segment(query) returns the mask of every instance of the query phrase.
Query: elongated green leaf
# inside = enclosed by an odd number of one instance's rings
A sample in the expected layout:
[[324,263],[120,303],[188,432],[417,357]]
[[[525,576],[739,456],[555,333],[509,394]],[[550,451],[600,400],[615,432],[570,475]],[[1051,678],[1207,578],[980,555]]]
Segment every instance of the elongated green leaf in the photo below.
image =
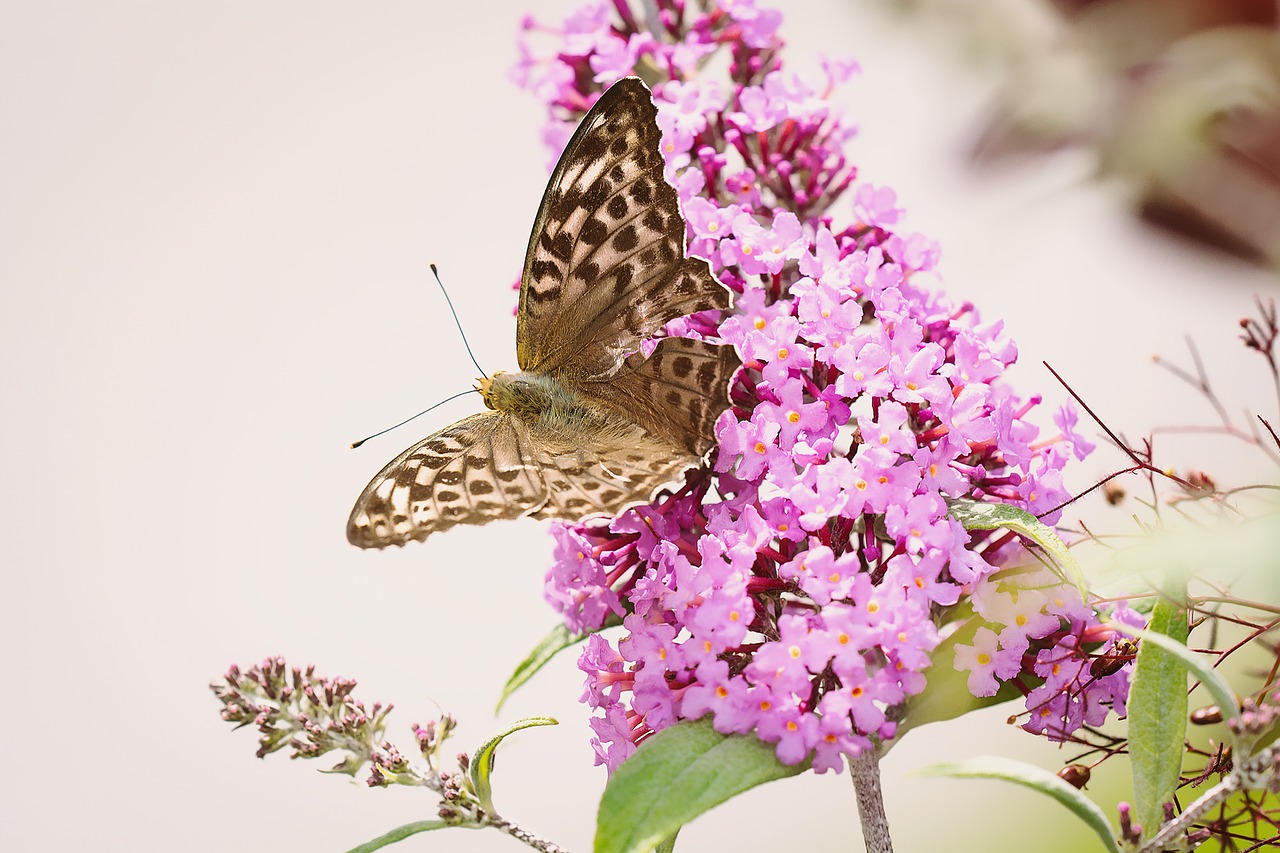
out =
[[1007,504],[978,501],[962,498],[948,501],[949,513],[968,530],[988,530],[1003,528],[1031,539],[1052,557],[1065,574],[1067,581],[1075,585],[1083,602],[1089,600],[1083,571],[1065,545],[1052,530],[1027,511]]
[[348,853],[369,853],[398,842],[417,833],[449,827],[450,825],[440,820],[425,820],[404,825],[390,831],[385,834],[349,850]]
[[1147,641],[1156,636],[1168,640],[1184,653],[1188,628],[1185,611],[1181,605],[1185,591],[1177,589],[1172,581],[1167,581],[1163,595],[1158,597],[1138,652],[1127,705],[1129,725],[1129,747],[1132,769],[1135,817],[1149,836],[1158,831],[1163,817],[1163,803],[1172,801],[1179,781],[1188,716],[1187,683],[1187,665],[1159,642]]
[[472,755],[468,769],[468,774],[474,791],[481,805],[488,814],[495,814],[492,801],[491,777],[494,761],[495,750],[502,740],[516,731],[532,727],[558,725],[558,721],[548,717],[533,717],[519,720],[502,732],[490,738]]
[[559,652],[584,640],[588,636],[584,634],[578,635],[572,634],[565,625],[559,624],[534,647],[529,654],[516,668],[505,685],[494,712],[500,711],[506,700],[520,687],[528,681]]
[[718,734],[706,719],[676,724],[647,739],[612,775],[600,802],[594,850],[598,853],[647,853],[694,818],[735,795],[766,782],[796,775],[808,769],[809,762],[791,766],[780,763],[772,746],[752,736]]
[[[551,660],[560,652],[585,640],[590,634],[572,634],[564,624],[559,624],[540,641],[516,668],[505,685],[494,712],[501,710],[504,703],[518,689],[526,683]],[[606,620],[601,630],[621,624],[621,619],[611,614]]]
[[989,778],[1007,781],[1044,793],[1068,808],[1093,830],[1109,853],[1121,853],[1113,834],[1112,828],[1104,812],[1079,790],[1045,769],[1013,760],[996,757],[982,757],[959,762],[936,764],[917,771],[917,775],[945,776],[964,778]]

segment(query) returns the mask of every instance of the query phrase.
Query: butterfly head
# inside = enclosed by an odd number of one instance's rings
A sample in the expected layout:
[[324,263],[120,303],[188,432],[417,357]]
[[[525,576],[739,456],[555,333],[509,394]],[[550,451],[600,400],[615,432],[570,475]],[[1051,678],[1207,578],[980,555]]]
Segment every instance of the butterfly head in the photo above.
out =
[[547,392],[538,378],[524,373],[510,373],[506,371],[498,371],[490,376],[477,380],[476,390],[480,393],[487,408],[498,411],[522,415],[528,418],[536,418],[547,405]]
[[481,395],[484,402],[487,408],[492,409],[496,408],[493,402],[494,382],[506,371],[499,371],[491,376],[478,379],[475,388]]

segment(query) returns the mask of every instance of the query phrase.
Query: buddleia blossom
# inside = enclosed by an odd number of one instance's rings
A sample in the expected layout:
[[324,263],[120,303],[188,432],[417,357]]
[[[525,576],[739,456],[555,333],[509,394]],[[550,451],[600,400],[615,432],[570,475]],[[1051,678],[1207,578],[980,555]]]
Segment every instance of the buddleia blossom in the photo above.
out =
[[[933,287],[939,248],[925,237],[897,230],[903,213],[891,188],[860,182],[844,150],[853,133],[827,98],[857,70],[853,63],[827,63],[816,82],[783,71],[778,13],[745,0],[700,6],[665,0],[643,3],[586,5],[558,27],[526,22],[526,32],[557,40],[542,60],[525,44],[517,79],[549,104],[552,155],[599,92],[622,76],[639,75],[654,85],[669,180],[677,188],[688,225],[688,244],[737,295],[732,316],[698,315],[673,322],[666,333],[716,338],[738,349],[744,364],[732,389],[733,406],[718,420],[710,471],[697,471],[675,492],[614,519],[555,525],[555,563],[547,575],[547,597],[575,631],[590,632],[621,616],[626,635],[614,645],[593,634],[578,662],[587,676],[583,700],[601,713],[593,722],[597,760],[614,769],[649,734],[681,720],[710,716],[722,733],[751,733],[774,745],[781,761],[839,770],[843,758],[894,736],[902,706],[925,689],[931,665],[967,670],[972,693],[987,697],[1012,680],[1027,697],[1030,729],[1058,739],[1124,705],[1127,667],[1091,676],[1090,663],[1114,642],[1076,590],[1056,576],[1000,570],[1025,556],[1016,537],[999,532],[970,533],[949,512],[949,499],[1012,503],[1053,523],[1068,494],[1061,474],[1067,460],[1090,452],[1069,409],[1052,415],[1058,431],[1044,434],[1030,418],[1040,399],[1021,400],[1001,379],[1018,354],[999,322],[983,323],[973,305],[951,301]],[[984,624],[945,661],[932,655],[964,601]],[[713,53],[728,54],[727,80],[702,75]]]
[[[223,705],[222,718],[239,726],[254,725],[260,733],[258,758],[289,747],[291,758],[317,758],[336,751],[342,758],[330,771],[354,776],[367,765],[366,785],[383,788],[391,784],[434,786],[441,781],[439,774],[412,765],[393,744],[384,739],[386,718],[393,706],[376,703],[369,707],[352,696],[356,681],[344,678],[324,678],[316,675],[313,667],[291,669],[281,657],[274,657],[244,671],[235,666],[210,687]],[[441,720],[413,730],[423,757],[435,764],[441,745],[456,724],[447,714]]]

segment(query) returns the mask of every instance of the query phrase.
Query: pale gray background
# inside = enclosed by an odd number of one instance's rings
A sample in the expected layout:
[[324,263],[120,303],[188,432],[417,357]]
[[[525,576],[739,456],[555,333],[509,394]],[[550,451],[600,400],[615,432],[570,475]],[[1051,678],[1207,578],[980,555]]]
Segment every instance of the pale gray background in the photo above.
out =
[[[0,3],[0,268],[3,368],[5,760],[0,849],[340,850],[433,810],[429,794],[364,790],[282,756],[256,762],[252,732],[231,732],[204,685],[233,661],[249,664],[270,653],[360,679],[359,696],[397,703],[390,733],[408,746],[407,725],[448,707],[462,719],[458,750],[521,715],[554,714],[564,725],[523,734],[499,757],[497,803],[510,816],[578,851],[588,849],[602,772],[592,768],[577,671],[568,656],[493,718],[498,685],[554,619],[539,598],[551,542],[532,520],[457,531],[393,553],[363,553],[345,544],[342,525],[367,478],[405,445],[476,408],[462,400],[354,453],[346,443],[470,385],[474,374],[426,268],[438,262],[485,370],[513,367],[512,284],[546,175],[541,106],[505,80],[524,3],[446,4],[414,2],[99,2]],[[814,70],[818,53],[856,56],[865,72],[840,98],[864,133],[851,149],[866,178],[897,187],[913,227],[941,241],[948,290],[1005,319],[1022,348],[1021,389],[1063,398],[1038,362],[1047,358],[1117,427],[1136,435],[1155,424],[1209,422],[1208,409],[1148,361],[1156,351],[1183,360],[1182,335],[1194,332],[1231,406],[1272,407],[1262,371],[1233,344],[1234,323],[1270,276],[1152,231],[1131,218],[1116,187],[1091,182],[1091,156],[1077,150],[998,172],[974,173],[963,160],[994,84],[961,68],[943,44],[865,5],[816,0],[785,5],[790,68]],[[1032,811],[1032,796],[995,785],[905,778],[929,761],[988,751],[1055,761],[1060,755],[1005,726],[1005,709],[914,733],[885,762],[887,807],[903,851],[978,832],[997,850],[1038,824],[1071,839],[1067,815]],[[847,774],[770,785],[703,818],[683,835],[689,849],[848,848],[855,821]],[[402,850],[514,850],[518,845],[491,832],[414,838]],[[1077,488],[1120,461],[1102,452],[1073,475]],[[537,4],[553,22],[573,3]],[[1225,459],[1199,450],[1199,466]]]

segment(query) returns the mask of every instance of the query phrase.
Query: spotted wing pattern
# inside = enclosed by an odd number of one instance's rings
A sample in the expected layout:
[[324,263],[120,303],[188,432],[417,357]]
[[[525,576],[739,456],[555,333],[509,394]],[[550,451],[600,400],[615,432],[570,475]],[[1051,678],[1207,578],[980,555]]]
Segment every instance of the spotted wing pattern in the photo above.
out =
[[635,426],[620,442],[617,436],[569,436],[562,430],[553,434],[540,424],[532,427],[504,412],[488,412],[468,417],[411,447],[383,469],[360,497],[347,525],[348,540],[362,548],[401,545],[459,524],[478,524],[526,515],[542,518],[578,518],[594,512],[616,514],[629,504],[645,501],[661,486],[673,481],[690,461]]
[[546,485],[530,459],[521,459],[508,416],[495,411],[469,416],[417,443],[391,462],[370,482],[357,501],[347,524],[347,540],[361,547],[381,547],[421,538],[459,523],[479,523],[518,516],[543,504]]
[[530,514],[537,518],[562,518],[575,520],[592,513],[616,515],[629,506],[649,501],[658,489],[675,481],[695,460],[679,452],[637,427],[622,441],[599,444],[584,452],[577,450],[543,455],[543,470],[548,486],[548,499],[544,505]]
[[730,378],[741,362],[732,348],[684,338],[670,337],[660,340],[648,359],[638,352],[627,358],[618,374],[608,380],[583,383],[581,389],[586,395],[625,412],[630,419],[696,457],[700,457],[714,445],[713,427],[718,417],[728,406]]
[[702,310],[728,308],[730,298],[703,259],[685,257],[685,226],[675,189],[665,180],[656,107],[646,86],[634,77],[616,82],[585,116],[554,170],[534,224],[522,278],[517,326],[517,358],[522,370],[563,376],[567,380],[604,378],[617,371],[626,357],[673,319]]

